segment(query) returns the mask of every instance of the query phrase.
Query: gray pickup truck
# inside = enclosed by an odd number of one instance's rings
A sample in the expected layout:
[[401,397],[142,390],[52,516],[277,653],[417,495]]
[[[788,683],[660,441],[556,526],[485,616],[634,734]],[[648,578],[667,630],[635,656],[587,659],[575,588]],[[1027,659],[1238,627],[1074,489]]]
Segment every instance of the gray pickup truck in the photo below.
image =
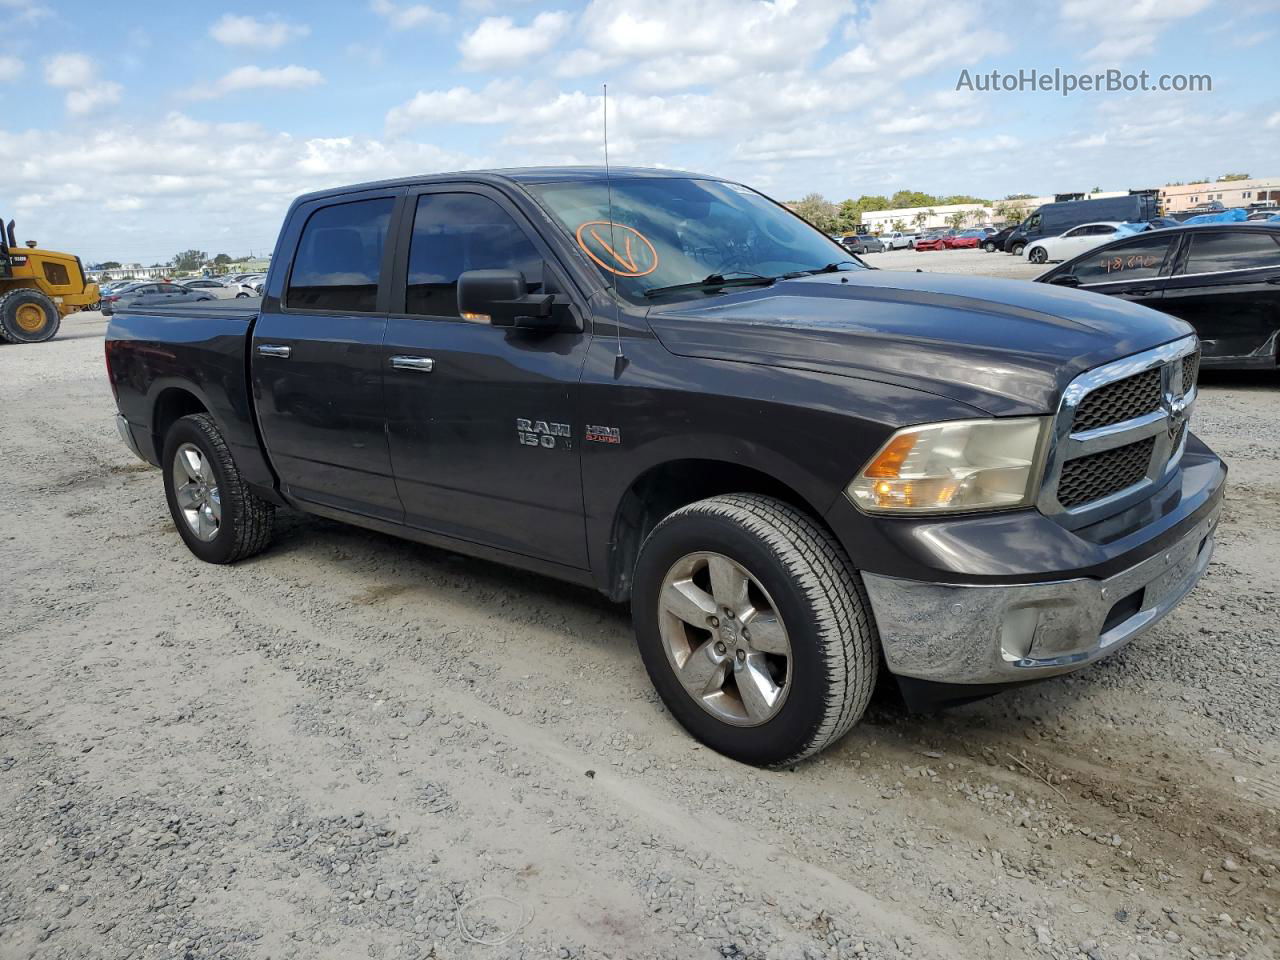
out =
[[1048,284],[870,269],[783,207],[737,182],[669,171],[552,168],[436,175],[330,190],[298,198],[287,215],[260,299],[118,309],[105,342],[123,441],[160,470],[175,529],[198,559],[225,564],[267,549],[277,507],[328,517],[585,585],[631,605],[640,655],[673,717],[714,749],[751,764],[788,765],[834,742],[860,718],[885,663],[911,704],[926,707],[1081,668],[1119,649],[1171,611],[1208,566],[1226,469],[1187,428],[1197,394],[1198,342],[1187,324],[1149,309]]

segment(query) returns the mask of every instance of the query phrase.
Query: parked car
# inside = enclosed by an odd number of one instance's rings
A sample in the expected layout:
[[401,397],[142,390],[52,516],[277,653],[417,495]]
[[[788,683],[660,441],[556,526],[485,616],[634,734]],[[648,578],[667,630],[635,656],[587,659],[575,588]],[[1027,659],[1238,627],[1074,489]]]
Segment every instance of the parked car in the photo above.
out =
[[974,229],[953,234],[944,238],[945,247],[949,249],[968,248],[977,248],[987,235],[982,229]]
[[242,283],[231,283],[213,279],[203,278],[196,278],[178,282],[188,289],[206,292],[215,299],[243,299],[258,296],[250,285]]
[[1146,227],[1138,225],[1128,225],[1112,221],[1083,224],[1068,230],[1059,236],[1039,239],[1027,244],[1024,255],[1030,262],[1037,264],[1068,259],[1078,254],[1123,236],[1129,236]]
[[886,234],[882,234],[880,238],[886,249],[891,250],[906,248],[913,248],[916,240],[920,234],[899,231],[895,231]]
[[1017,227],[1005,241],[1005,250],[1020,257],[1028,244],[1036,240],[1060,235],[1081,224],[1104,221],[1125,222],[1145,222],[1158,213],[1158,202],[1148,194],[1134,194],[1124,196],[1060,202],[1042,205]]
[[985,252],[992,253],[998,250],[1003,251],[1005,248],[1005,242],[1017,227],[1017,224],[1011,224],[988,236],[982,241],[981,246]]
[[917,251],[927,251],[947,249],[947,242],[948,238],[944,233],[930,233],[918,238],[914,242],[914,249]]
[[120,310],[171,306],[180,304],[215,300],[215,296],[205,290],[194,290],[176,283],[158,282],[143,282],[101,299],[101,310],[104,315],[112,315]]
[[869,234],[860,234],[843,237],[840,243],[851,253],[862,255],[873,252],[885,252],[885,245],[880,238]]
[[1037,282],[1074,287],[1123,299],[1164,312],[1189,323],[1201,338],[1202,366],[1233,368],[1275,368],[1280,337],[1280,224],[1243,223],[1239,224],[1209,224],[1152,231],[1121,239],[1077,256],[1037,277]]
[[707,745],[742,762],[783,767],[820,750],[858,722],[884,663],[916,707],[1073,671],[1118,650],[1173,609],[1208,566],[1226,473],[1223,462],[1186,430],[1196,339],[1187,324],[1157,312],[1047,286],[963,276],[867,269],[799,217],[742,185],[670,171],[548,168],[445,174],[326,190],[296,199],[286,216],[262,300],[117,312],[106,334],[106,360],[123,442],[158,467],[177,532],[197,559],[226,564],[268,548],[274,509],[283,505],[590,586],[631,607],[642,660],[671,715]]

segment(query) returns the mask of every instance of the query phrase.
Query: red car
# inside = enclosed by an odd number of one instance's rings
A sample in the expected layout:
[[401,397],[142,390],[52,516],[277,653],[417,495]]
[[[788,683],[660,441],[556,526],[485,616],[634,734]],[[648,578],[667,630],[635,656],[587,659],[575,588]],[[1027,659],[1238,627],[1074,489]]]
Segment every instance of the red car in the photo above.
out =
[[947,241],[949,238],[937,233],[932,233],[915,240],[915,251],[938,250],[942,250],[947,248]]
[[943,241],[947,249],[968,248],[977,248],[988,235],[983,230],[970,230],[955,235],[944,237]]

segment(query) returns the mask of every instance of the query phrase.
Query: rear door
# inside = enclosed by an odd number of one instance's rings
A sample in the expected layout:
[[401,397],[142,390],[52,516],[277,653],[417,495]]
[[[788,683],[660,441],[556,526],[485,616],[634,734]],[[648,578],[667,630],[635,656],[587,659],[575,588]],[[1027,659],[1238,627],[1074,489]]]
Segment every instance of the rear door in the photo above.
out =
[[1076,279],[1080,288],[1160,309],[1168,274],[1177,248],[1177,236],[1167,230],[1145,234],[1083,254],[1071,267],[1070,272]]
[[580,379],[590,333],[530,334],[461,318],[457,307],[456,282],[462,272],[480,269],[514,269],[523,272],[530,292],[569,292],[552,254],[529,222],[501,192],[484,185],[450,184],[416,190],[407,197],[398,246],[400,251],[384,355],[387,430],[393,465],[407,525],[578,568],[587,567],[579,453],[582,430],[577,408]]
[[395,489],[385,431],[381,362],[387,320],[385,304],[392,259],[388,238],[393,211],[402,187],[313,201],[295,210],[276,256],[292,258],[279,298],[269,298],[254,328],[250,363],[260,426],[269,455],[287,493],[300,500],[396,522],[404,515]]
[[1270,365],[1276,361],[1277,333],[1280,329],[1280,229],[1264,228],[1189,232],[1186,247],[1166,287],[1162,309],[1189,322],[1201,337],[1204,357],[1212,359],[1254,360]]

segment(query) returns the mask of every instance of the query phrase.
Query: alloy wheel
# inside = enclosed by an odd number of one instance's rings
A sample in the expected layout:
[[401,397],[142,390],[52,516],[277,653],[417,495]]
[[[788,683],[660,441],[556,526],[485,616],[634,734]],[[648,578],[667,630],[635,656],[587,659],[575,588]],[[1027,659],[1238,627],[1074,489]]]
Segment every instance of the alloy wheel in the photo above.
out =
[[212,541],[217,535],[222,520],[222,508],[216,479],[208,459],[198,447],[191,443],[183,443],[177,449],[172,467],[174,494],[182,515],[191,532],[202,541]]
[[771,720],[782,708],[790,688],[792,654],[787,631],[775,604],[758,579],[739,563],[720,553],[698,552],[684,556],[668,570],[659,593],[659,626],[665,652],[675,675],[690,697],[703,709],[724,722],[738,726],[757,726]]

